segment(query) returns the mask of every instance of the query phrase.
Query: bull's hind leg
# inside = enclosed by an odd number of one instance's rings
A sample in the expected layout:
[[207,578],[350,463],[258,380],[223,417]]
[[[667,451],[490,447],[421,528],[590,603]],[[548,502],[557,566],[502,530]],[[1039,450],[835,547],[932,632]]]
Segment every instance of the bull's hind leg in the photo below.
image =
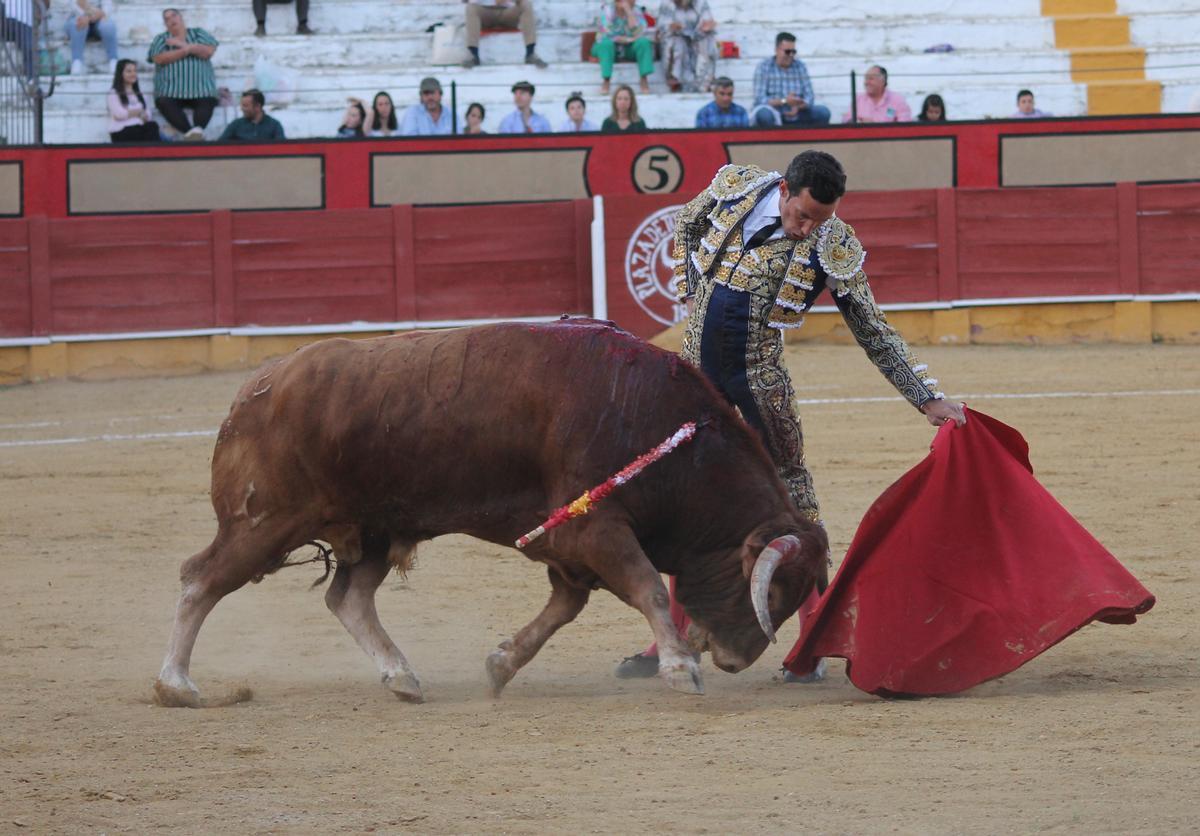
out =
[[503,641],[498,649],[489,654],[486,661],[492,696],[497,698],[519,669],[532,659],[550,637],[560,628],[574,619],[587,603],[590,593],[589,589],[570,586],[555,569],[551,568],[548,573],[552,589],[550,600],[536,618],[518,632],[512,639]]
[[211,701],[202,700],[189,675],[190,661],[197,636],[205,619],[221,598],[243,586],[254,577],[274,568],[286,550],[285,538],[277,531],[265,525],[256,530],[244,528],[236,532],[222,527],[211,545],[183,563],[180,573],[182,588],[177,605],[174,623],[165,658],[154,688],[159,705],[174,707],[200,707],[230,704],[251,698],[248,689],[240,689],[231,695]]
[[386,541],[381,545],[364,542],[362,561],[352,564],[339,564],[325,598],[326,604],[364,651],[377,664],[383,685],[400,699],[416,703],[425,701],[419,681],[403,654],[393,642],[379,620],[374,595],[393,565],[406,565],[414,544],[393,545],[389,557]]

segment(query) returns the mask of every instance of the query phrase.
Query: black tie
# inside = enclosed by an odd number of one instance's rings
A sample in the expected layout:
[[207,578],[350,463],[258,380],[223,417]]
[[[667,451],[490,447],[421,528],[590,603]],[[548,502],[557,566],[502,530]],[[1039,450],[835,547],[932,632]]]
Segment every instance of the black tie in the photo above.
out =
[[775,217],[774,219],[755,233],[750,239],[746,246],[746,249],[752,249],[761,245],[767,241],[781,226],[781,217]]

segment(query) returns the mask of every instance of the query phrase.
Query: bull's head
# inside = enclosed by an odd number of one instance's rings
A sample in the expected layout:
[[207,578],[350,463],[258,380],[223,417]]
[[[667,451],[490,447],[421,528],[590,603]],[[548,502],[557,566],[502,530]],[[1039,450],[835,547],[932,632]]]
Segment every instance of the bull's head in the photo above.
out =
[[692,620],[688,638],[696,651],[709,650],[717,667],[728,672],[738,672],[753,663],[775,639],[775,630],[796,612],[815,586],[823,590],[827,581],[826,565],[827,539],[822,528],[814,525],[796,532],[768,538],[757,531],[731,552],[707,555],[692,562],[677,578],[677,596]]

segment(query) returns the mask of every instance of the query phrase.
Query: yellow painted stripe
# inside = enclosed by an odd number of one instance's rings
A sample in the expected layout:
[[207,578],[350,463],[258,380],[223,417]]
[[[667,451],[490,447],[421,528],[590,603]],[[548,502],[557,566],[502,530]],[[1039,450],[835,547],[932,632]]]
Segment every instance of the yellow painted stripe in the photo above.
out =
[[1055,46],[1070,53],[1072,80],[1087,85],[1088,115],[1144,114],[1161,112],[1162,83],[1145,80],[1145,49],[1131,45],[1129,16],[1116,14],[1116,0],[1041,0],[1041,14],[1054,20]]

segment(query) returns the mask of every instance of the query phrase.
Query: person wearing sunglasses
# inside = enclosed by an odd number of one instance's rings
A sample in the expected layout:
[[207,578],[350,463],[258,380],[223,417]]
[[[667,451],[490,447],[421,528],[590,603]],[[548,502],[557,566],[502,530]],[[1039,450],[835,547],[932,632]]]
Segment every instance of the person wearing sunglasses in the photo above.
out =
[[756,68],[753,81],[754,95],[754,109],[751,119],[752,123],[760,127],[803,127],[825,125],[831,120],[829,108],[815,103],[812,83],[804,63],[796,57],[796,36],[789,32],[779,32],[775,40],[775,55],[765,60]]

